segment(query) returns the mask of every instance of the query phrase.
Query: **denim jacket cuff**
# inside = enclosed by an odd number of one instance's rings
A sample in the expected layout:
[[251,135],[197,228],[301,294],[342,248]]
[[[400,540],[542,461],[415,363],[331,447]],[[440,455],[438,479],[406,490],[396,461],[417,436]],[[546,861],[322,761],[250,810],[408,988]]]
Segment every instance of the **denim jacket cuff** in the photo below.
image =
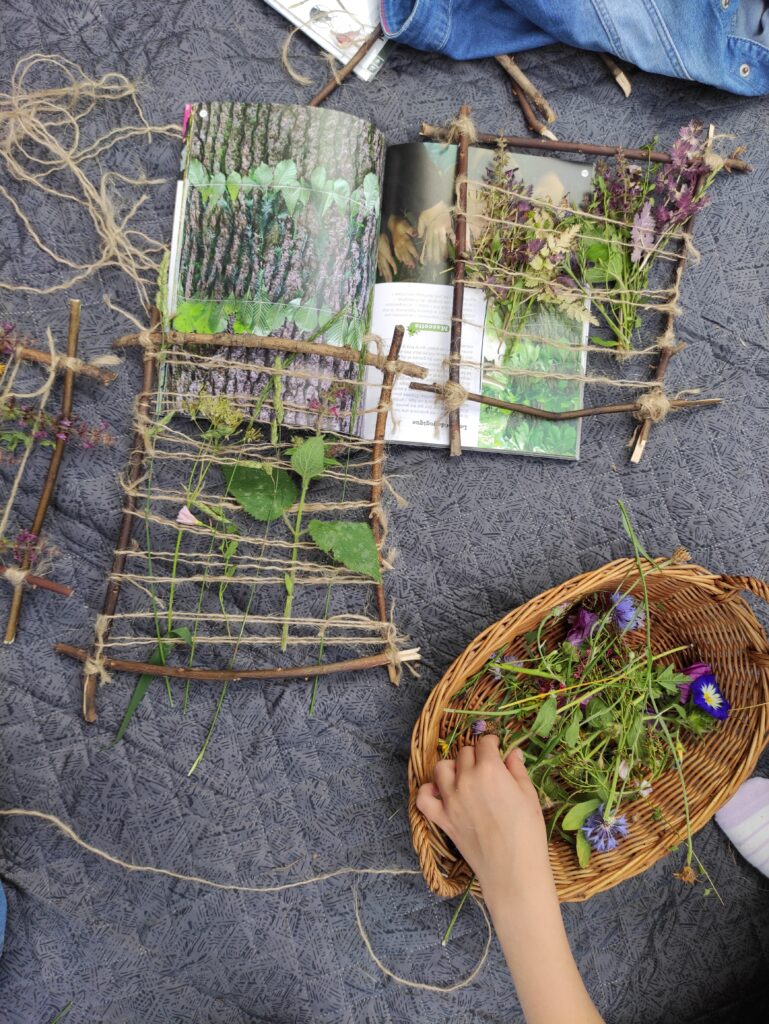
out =
[[407,40],[409,45],[427,51],[440,51],[445,45],[449,37],[451,25],[451,0],[380,0],[381,24],[387,38]]

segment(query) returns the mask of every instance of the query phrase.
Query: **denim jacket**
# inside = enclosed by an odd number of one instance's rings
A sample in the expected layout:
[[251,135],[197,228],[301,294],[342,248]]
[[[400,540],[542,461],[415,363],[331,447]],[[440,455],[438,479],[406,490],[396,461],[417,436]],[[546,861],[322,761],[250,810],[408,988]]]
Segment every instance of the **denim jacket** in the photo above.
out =
[[559,41],[583,49],[611,53],[649,72],[706,83],[741,95],[759,95],[769,92],[769,0],[380,0],[382,26],[387,36],[422,50],[442,52],[456,59],[469,59],[527,50]]

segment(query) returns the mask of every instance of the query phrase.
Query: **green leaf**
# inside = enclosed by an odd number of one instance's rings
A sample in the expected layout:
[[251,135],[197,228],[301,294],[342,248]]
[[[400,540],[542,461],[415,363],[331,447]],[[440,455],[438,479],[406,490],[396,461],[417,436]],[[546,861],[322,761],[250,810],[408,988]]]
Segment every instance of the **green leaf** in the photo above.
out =
[[310,184],[313,190],[323,190],[327,179],[327,174],[325,168],[322,166],[316,166],[313,170],[310,176]]
[[551,731],[555,722],[557,714],[557,701],[554,693],[544,700],[532,726],[532,730],[535,735],[542,737],[546,737]]
[[610,711],[606,704],[598,697],[593,697],[589,702],[587,706],[587,713],[585,717],[585,723],[594,728],[600,729],[604,729],[612,724],[612,716]]
[[339,563],[351,570],[372,578],[378,582],[382,581],[378,552],[372,529],[369,524],[356,522],[311,520],[308,524],[308,531],[315,544]]
[[224,193],[226,186],[226,178],[222,171],[217,171],[210,177],[208,186],[201,189],[201,194],[204,202],[208,205],[212,205],[216,203]]
[[600,804],[600,800],[596,798],[595,798],[573,805],[565,815],[562,822],[562,827],[566,830],[575,830],[580,829],[590,814],[597,809]]
[[372,173],[367,173],[364,178],[363,185],[363,195],[368,206],[372,208],[376,206],[379,201],[380,193],[379,181],[376,175]]
[[206,331],[209,313],[209,304],[205,302],[186,301],[179,304],[173,323],[174,329],[184,332],[197,333]]
[[297,168],[294,160],[285,160],[278,163],[274,169],[272,182],[274,187],[279,187],[297,183]]
[[587,839],[581,831],[576,833],[576,849],[578,861],[581,868],[587,868],[590,861],[592,851],[589,843]]
[[578,708],[571,718],[567,727],[564,732],[564,741],[571,750],[578,745],[580,737],[581,713]]
[[248,176],[253,183],[258,186],[263,188],[272,184],[273,178],[273,169],[263,161],[258,167],[249,171]]
[[344,179],[339,178],[334,181],[332,187],[332,199],[340,210],[345,211],[349,204],[351,191],[349,183]]
[[227,175],[226,182],[227,191],[232,202],[235,203],[239,193],[242,181],[241,175],[236,171],[233,170]]
[[194,158],[189,161],[187,172],[188,183],[193,186],[200,187],[208,184],[208,175],[203,165],[200,160]]
[[269,522],[280,517],[284,511],[298,500],[298,489],[294,480],[286,470],[270,468],[254,463],[244,463],[231,467],[224,467],[224,473],[227,490],[251,517],[260,522]]
[[291,575],[287,573],[284,577],[285,587],[287,594],[292,595],[294,591],[295,584],[294,579]]
[[[123,738],[134,715],[153,680],[158,677],[150,674],[142,674],[138,680],[113,741],[113,745],[117,743]],[[148,663],[155,665],[166,665],[169,646],[161,641],[157,645],[148,659]],[[192,636],[190,630],[185,627],[180,627],[167,633],[163,640],[176,637],[182,639],[188,646],[192,646]]]
[[289,452],[292,469],[303,481],[306,486],[310,481],[323,475],[325,454],[325,444],[322,436],[314,435],[308,438],[299,440]]

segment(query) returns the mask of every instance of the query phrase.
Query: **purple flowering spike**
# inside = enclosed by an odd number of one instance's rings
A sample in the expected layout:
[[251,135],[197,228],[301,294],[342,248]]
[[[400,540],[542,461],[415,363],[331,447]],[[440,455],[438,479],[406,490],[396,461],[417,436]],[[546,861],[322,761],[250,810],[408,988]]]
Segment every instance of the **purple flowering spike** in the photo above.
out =
[[634,247],[631,253],[631,261],[639,264],[644,254],[653,250],[654,244],[655,221],[653,216],[651,202],[647,200],[635,216],[632,226],[631,236]]

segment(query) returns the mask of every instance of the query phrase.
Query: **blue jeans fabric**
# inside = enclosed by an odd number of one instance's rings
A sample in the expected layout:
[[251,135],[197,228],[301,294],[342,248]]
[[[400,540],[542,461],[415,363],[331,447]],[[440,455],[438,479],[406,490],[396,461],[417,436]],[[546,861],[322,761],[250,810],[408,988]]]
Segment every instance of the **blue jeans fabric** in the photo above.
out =
[[769,92],[769,2],[765,0],[380,0],[381,18],[385,35],[419,49],[442,52],[458,60],[524,51],[558,41],[583,49],[611,53],[647,71],[705,83],[742,95],[759,95]]

